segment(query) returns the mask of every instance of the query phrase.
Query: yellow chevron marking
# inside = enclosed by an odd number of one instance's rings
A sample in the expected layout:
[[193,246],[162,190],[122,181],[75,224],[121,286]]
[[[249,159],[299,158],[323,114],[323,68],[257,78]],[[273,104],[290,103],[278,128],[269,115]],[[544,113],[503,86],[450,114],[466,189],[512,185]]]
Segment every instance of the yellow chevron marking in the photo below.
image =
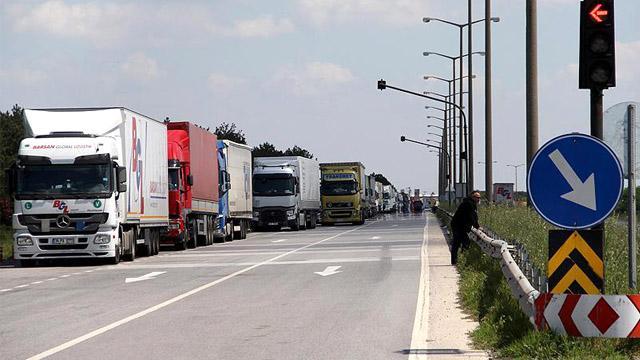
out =
[[565,292],[574,281],[577,281],[580,286],[585,290],[586,294],[601,294],[600,290],[596,287],[586,274],[575,264],[560,281],[556,285],[551,291],[551,293],[558,294],[566,293]]
[[569,256],[574,249],[577,249],[587,261],[589,265],[600,278],[604,278],[604,265],[602,260],[579,234],[578,231],[574,231],[548,262],[548,275],[551,276],[557,269]]

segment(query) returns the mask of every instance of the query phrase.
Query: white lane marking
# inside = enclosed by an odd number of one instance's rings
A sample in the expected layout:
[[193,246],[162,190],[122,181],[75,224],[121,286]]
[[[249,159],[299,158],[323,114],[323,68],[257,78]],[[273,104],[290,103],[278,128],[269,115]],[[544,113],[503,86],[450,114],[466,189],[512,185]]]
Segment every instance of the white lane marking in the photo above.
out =
[[50,278],[45,280],[46,281],[53,281],[59,279],[55,277],[54,278]]
[[396,227],[399,225],[397,224],[393,224],[395,225],[391,225],[391,227]]
[[0,292],[7,292],[12,290],[14,289],[9,288],[7,289],[0,289]]
[[154,279],[157,276],[166,273],[166,271],[162,271],[158,272],[152,272],[138,277],[132,278],[125,278],[125,283],[130,283],[137,282]]
[[[248,251],[244,252],[239,251],[231,252],[227,252],[203,251],[203,252],[188,254],[180,254],[170,255],[174,258],[185,258],[208,257],[242,256],[243,255],[251,256],[270,255],[276,255],[282,253],[275,251],[253,252]],[[365,252],[381,252],[382,246],[374,248],[368,247],[342,247],[339,249],[313,250],[300,251],[299,254],[309,254],[332,253],[342,253]],[[411,251],[420,248],[419,246],[409,247],[395,247],[391,246],[385,250],[392,251]],[[127,264],[122,266],[128,266]]]
[[328,266],[321,272],[314,272],[314,273],[324,277],[336,274],[341,272],[343,271],[338,271],[339,268],[341,268],[341,266]]
[[196,288],[151,307],[120,320],[100,328],[50,349],[35,355],[26,360],[39,360],[69,348],[87,340],[102,334],[115,328],[170,305],[190,296],[200,292],[234,277],[294,253],[298,251],[330,240],[342,235],[370,225],[371,223],[348,231],[343,232],[294,250],[279,255],[265,261],[242,269],[224,277]]
[[72,275],[67,274],[65,275],[61,275],[60,278],[66,278]]
[[[340,240],[342,241],[332,242],[334,244],[367,244],[382,243],[391,245],[395,242],[414,242],[417,244],[421,244],[421,240],[407,239],[402,239],[374,240],[369,239],[360,241],[345,239]],[[225,246],[241,248],[248,247],[259,247],[296,246],[304,245],[307,243],[289,243],[285,244],[263,243],[258,244],[249,244],[225,245]],[[182,251],[181,253],[172,254],[169,256],[175,256],[181,254],[186,254],[186,251]],[[227,251],[237,251],[240,249],[232,250],[221,250],[218,252]],[[206,251],[197,251],[196,254],[200,253],[204,253]],[[189,255],[195,252],[188,252]],[[280,248],[278,249],[285,250]]]
[[288,239],[279,239],[277,240],[273,240],[270,242],[274,243],[278,243],[286,241]]
[[30,285],[28,284],[22,284],[24,285],[19,285],[14,287],[15,289],[27,287]]
[[429,300],[428,296],[429,286],[429,273],[428,242],[429,217],[427,217],[423,233],[423,245],[421,251],[421,269],[418,295],[410,348],[413,353],[410,353],[409,360],[427,360],[427,352],[421,353],[414,353],[421,349],[427,349],[428,333]]
[[88,273],[90,273],[94,271],[95,270],[86,270],[83,272]]
[[33,285],[35,285],[40,284],[44,281],[36,281],[34,282],[30,283]]
[[79,272],[75,272],[77,273],[73,273],[70,275],[81,275],[81,273]]
[[283,265],[319,264],[331,263],[366,262],[397,261],[420,261],[420,256],[400,256],[398,257],[372,257],[350,258],[311,259],[305,260],[277,261],[273,261],[265,264],[253,262],[231,263],[184,263],[162,264],[135,264],[114,268],[112,270],[133,269],[160,269],[183,268],[208,268],[234,266],[253,266],[262,264],[266,266]]
[[373,240],[377,240],[381,238],[380,236],[374,236],[369,239]]

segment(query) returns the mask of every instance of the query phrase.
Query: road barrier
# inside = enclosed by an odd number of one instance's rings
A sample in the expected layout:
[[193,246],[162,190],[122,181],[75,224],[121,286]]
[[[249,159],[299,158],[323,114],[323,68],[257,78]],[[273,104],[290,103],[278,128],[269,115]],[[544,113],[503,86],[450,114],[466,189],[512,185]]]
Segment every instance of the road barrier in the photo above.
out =
[[[534,266],[529,260],[529,255],[524,247],[520,244],[512,245],[501,239],[488,229],[472,229],[470,238],[479,246],[484,253],[492,257],[500,260],[502,271],[514,297],[518,302],[522,311],[527,315],[531,323],[535,326],[536,320],[535,301],[540,295],[541,291],[546,292],[547,283],[542,271]],[[439,208],[438,213],[450,220],[453,214]]]

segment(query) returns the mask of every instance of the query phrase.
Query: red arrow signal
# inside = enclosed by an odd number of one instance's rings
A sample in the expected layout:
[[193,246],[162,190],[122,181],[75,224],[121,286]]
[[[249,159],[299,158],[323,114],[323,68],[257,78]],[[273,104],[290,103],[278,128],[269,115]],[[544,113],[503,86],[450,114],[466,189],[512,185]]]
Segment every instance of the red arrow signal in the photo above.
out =
[[602,3],[597,3],[589,13],[590,17],[597,23],[601,23],[606,19],[602,18],[608,16],[608,10],[604,9],[602,9],[603,5]]

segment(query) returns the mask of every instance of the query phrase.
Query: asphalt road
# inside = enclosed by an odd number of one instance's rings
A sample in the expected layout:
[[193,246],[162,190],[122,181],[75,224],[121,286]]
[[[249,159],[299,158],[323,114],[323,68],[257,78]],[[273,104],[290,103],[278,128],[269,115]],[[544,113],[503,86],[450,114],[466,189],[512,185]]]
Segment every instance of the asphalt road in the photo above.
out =
[[421,250],[425,225],[425,215],[388,215],[360,226],[317,227],[314,231],[253,233],[247,239],[180,252],[164,251],[158,256],[116,265],[78,264],[29,268],[0,267],[0,353],[3,359],[261,359],[406,359],[412,341],[421,269]]

